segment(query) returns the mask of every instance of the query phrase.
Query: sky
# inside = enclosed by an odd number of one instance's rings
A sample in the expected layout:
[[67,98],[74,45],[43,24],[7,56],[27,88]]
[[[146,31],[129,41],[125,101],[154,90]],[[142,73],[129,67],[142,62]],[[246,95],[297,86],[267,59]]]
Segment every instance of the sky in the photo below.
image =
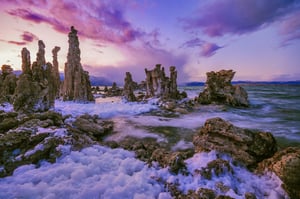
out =
[[178,82],[205,81],[207,72],[225,69],[233,69],[236,73],[234,80],[271,81],[287,81],[300,80],[300,0],[164,0],[102,0],[0,0],[0,64],[9,64],[16,70],[21,70],[21,51],[24,46],[31,52],[31,61],[35,61],[38,48],[38,40],[43,40],[46,46],[46,61],[52,62],[52,49],[59,45],[61,49],[58,53],[59,69],[63,71],[68,49],[68,34],[72,25],[78,30],[81,53],[81,64],[91,75],[104,77],[112,81],[123,82],[127,71],[131,72],[134,80],[138,82],[145,79],[145,68],[152,69],[157,64],[163,64],[168,75],[169,66],[176,66],[178,73]]

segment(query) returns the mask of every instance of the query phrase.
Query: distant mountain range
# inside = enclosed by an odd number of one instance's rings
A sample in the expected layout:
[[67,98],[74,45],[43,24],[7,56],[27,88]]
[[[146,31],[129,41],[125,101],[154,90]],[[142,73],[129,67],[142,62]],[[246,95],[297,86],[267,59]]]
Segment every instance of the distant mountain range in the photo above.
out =
[[[112,82],[106,78],[104,77],[90,76],[91,85],[96,86],[103,86],[108,85],[106,86],[111,86],[113,82]],[[21,70],[17,70],[13,72],[15,73],[13,74],[16,74],[18,77],[22,72]],[[64,73],[60,73],[60,79],[63,80],[64,78]]]
[[[255,85],[296,85],[300,85],[300,80],[295,80],[297,81],[233,81],[232,84]],[[104,77],[92,76],[90,76],[90,80],[92,85],[95,86],[103,86],[108,85],[106,86],[111,86],[113,82]],[[204,86],[205,82],[187,82],[185,83],[181,83],[180,86]],[[21,74],[23,72],[20,70],[13,71],[17,76]],[[64,78],[64,73],[60,73],[60,79],[63,80]]]

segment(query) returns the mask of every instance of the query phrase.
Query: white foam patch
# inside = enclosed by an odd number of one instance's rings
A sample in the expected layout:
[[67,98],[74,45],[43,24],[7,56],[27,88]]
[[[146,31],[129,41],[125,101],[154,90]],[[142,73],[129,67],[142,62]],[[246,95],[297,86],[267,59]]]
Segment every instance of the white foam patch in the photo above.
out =
[[10,112],[14,110],[13,107],[13,105],[9,103],[5,102],[5,103],[0,104],[0,110],[4,111],[5,112]]
[[128,121],[128,119],[123,117],[116,117],[112,119],[114,122],[114,131],[117,132],[109,136],[104,140],[107,141],[120,141],[129,136],[132,137],[142,138],[149,137],[154,138],[159,142],[167,142],[167,140],[163,137],[157,134],[151,133],[146,130],[141,128],[137,128],[132,122]]
[[41,167],[36,169],[33,165],[28,165],[22,166],[15,170],[13,176],[4,178],[0,178],[0,198],[56,198],[148,198],[170,198],[170,195],[163,192],[163,185],[156,182],[152,177],[161,173],[166,173],[166,170],[157,170],[148,167],[145,163],[134,158],[134,153],[119,149],[111,149],[99,146],[94,146],[85,149],[80,152],[73,151],[68,155],[58,160],[56,164],[42,163]]
[[234,174],[228,173],[219,177],[213,175],[212,179],[208,180],[199,175],[196,170],[206,166],[207,163],[217,158],[217,154],[213,151],[209,153],[200,153],[196,154],[191,158],[185,161],[188,169],[191,174],[189,176],[170,174],[166,168],[162,169],[153,164],[155,166],[149,167],[143,162],[136,159],[134,153],[121,149],[112,149],[100,146],[93,146],[79,151],[72,151],[67,155],[59,159],[53,165],[43,161],[40,168],[37,168],[33,165],[27,165],[17,168],[12,176],[0,178],[0,198],[64,198],[104,198],[108,199],[119,198],[154,198],[167,199],[171,198],[170,193],[167,193],[163,183],[157,181],[154,179],[162,179],[171,183],[178,183],[180,190],[186,193],[189,190],[196,190],[200,188],[208,188],[217,190],[216,184],[220,182],[231,189],[222,195],[228,195],[234,198],[244,198],[245,192],[252,192],[259,198],[288,198],[280,186],[281,182],[278,177],[272,174],[268,174],[261,177],[254,175],[243,168],[231,165],[234,170]]
[[97,115],[104,118],[109,118],[114,116],[127,115],[135,115],[153,110],[158,108],[152,101],[148,103],[134,102],[127,102],[119,101],[113,102],[91,103],[81,104],[83,103],[69,102],[63,102],[65,101],[56,100],[55,103],[55,110],[65,115],[69,114],[73,116],[76,116],[84,114]]

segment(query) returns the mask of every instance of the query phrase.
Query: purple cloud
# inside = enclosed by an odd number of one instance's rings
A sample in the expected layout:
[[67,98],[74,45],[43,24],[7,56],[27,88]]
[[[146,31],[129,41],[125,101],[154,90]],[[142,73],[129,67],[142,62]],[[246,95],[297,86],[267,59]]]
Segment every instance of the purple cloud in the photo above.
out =
[[191,48],[201,46],[204,44],[204,41],[198,38],[193,38],[195,39],[192,39],[188,41],[187,41],[180,46],[182,48],[189,47]]
[[299,5],[299,1],[295,0],[241,0],[215,0],[213,1],[209,1],[200,8],[197,12],[195,16],[191,18],[183,19],[184,27],[187,29],[200,29],[207,35],[213,37],[222,36],[226,34],[235,34],[239,35],[254,31],[267,25],[279,19],[293,11],[296,10]]
[[216,53],[216,51],[222,48],[224,48],[213,43],[205,42],[207,43],[205,43],[201,46],[201,50],[200,52],[201,56],[208,57],[210,57]]
[[181,48],[196,48],[194,47],[200,48],[200,55],[204,57],[210,57],[216,53],[219,49],[223,48],[223,47],[218,45],[214,43],[207,42],[198,38],[194,38],[188,41],[187,41],[181,45]]
[[13,10],[7,11],[9,12],[7,13],[13,16],[20,17],[23,19],[37,23],[45,22],[49,22],[49,20],[45,17],[39,14],[32,12],[28,10],[22,9],[17,9]]
[[279,34],[283,36],[282,46],[288,45],[291,41],[298,39],[300,39],[300,11],[293,13],[289,16],[280,24],[279,29]]
[[38,40],[38,37],[35,35],[27,31],[25,31],[21,36],[23,40],[23,41],[27,42],[31,42],[35,40]]

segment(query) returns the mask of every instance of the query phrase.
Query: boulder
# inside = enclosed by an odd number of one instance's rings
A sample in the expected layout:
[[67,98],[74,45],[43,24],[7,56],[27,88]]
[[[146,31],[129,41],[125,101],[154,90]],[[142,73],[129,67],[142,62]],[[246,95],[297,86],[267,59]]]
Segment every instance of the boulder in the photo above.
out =
[[290,198],[300,198],[300,148],[292,147],[288,147],[288,148],[281,150],[274,154],[274,156],[259,163],[257,171],[259,172],[270,171],[274,172],[282,181],[283,183],[283,187],[286,191],[288,194]]
[[64,71],[64,79],[61,93],[63,100],[67,101],[71,100],[72,101],[83,101],[81,102],[90,101],[95,101],[91,91],[91,85],[88,72],[83,70],[83,68],[80,62],[81,58],[80,57],[80,53],[79,42],[77,34],[77,30],[72,26],[70,32],[68,36],[69,38],[68,43],[69,41],[69,47],[68,51],[67,60]]
[[249,106],[248,97],[247,92],[241,87],[237,85],[233,85],[231,84],[231,80],[233,79],[235,72],[231,70],[223,70],[216,72],[212,71],[207,73],[207,78],[203,92],[200,93],[198,98],[198,102],[201,104],[223,104],[233,106],[242,106],[246,107]]
[[112,133],[113,129],[113,122],[100,119],[98,116],[93,116],[89,115],[85,114],[87,115],[78,116],[74,122],[73,125],[76,129],[86,134],[96,141],[100,141],[104,136],[109,134]]
[[256,166],[257,163],[263,160],[272,156],[276,152],[277,148],[276,142],[274,138],[271,133],[250,130],[237,127],[226,121],[220,118],[213,118],[207,120],[204,125],[194,137],[193,142],[196,152],[209,151],[214,150],[218,151],[222,153],[229,154],[234,160],[243,164],[248,167]]

